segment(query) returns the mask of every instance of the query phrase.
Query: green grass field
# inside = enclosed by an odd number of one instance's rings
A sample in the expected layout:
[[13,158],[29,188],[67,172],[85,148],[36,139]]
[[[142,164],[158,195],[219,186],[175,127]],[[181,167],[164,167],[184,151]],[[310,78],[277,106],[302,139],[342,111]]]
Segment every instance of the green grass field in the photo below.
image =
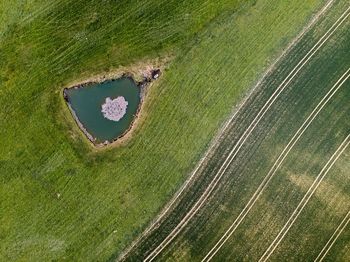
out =
[[[219,130],[245,96],[261,78],[266,70],[326,2],[321,0],[295,1],[240,0],[208,1],[102,1],[5,1],[0,1],[0,261],[105,261],[117,258],[147,226],[189,176]],[[232,165],[208,203],[160,257],[164,259],[200,259],[222,235],[256,187],[295,130],[348,65],[349,35],[343,25],[312,62],[278,101],[239,156],[242,165]],[[308,187],[316,172],[334,151],[348,131],[349,93],[343,88],[324,109],[283,165],[283,174],[277,175],[245,221],[216,257],[225,256],[246,259],[255,258],[265,249]],[[102,150],[92,148],[74,124],[61,97],[61,89],[73,82],[149,61],[161,57],[170,59],[161,78],[151,86],[141,113],[141,118],[131,140],[121,146]],[[217,149],[219,156],[213,156],[199,177],[193,191],[187,192],[162,226],[132,251],[129,258],[139,258],[151,250],[170,231],[203,191],[232,147],[264,101],[271,95],[275,84],[280,81],[344,10],[347,1],[337,1],[327,16],[291,51],[296,53],[286,57],[254,93],[246,108],[229,128]],[[324,181],[332,186],[319,188],[316,194],[321,199],[313,199],[306,211],[274,253],[275,259],[283,259],[302,249],[301,255],[307,256],[314,246],[307,243],[309,234],[326,240],[349,207],[338,203],[348,203],[349,185],[347,181],[349,151],[345,152]],[[328,255],[339,260],[349,257],[348,246],[349,238],[342,236]],[[325,218],[319,227],[308,219],[317,213]],[[255,234],[253,246],[234,245],[250,239]],[[288,243],[294,243],[296,239],[303,242],[286,252]],[[306,233],[303,239],[297,234],[304,225]],[[293,173],[305,172],[305,181]],[[326,202],[335,191],[334,204]],[[289,206],[284,205],[286,199],[292,199]],[[257,168],[254,180],[249,176]],[[261,212],[265,212],[267,219],[261,219]],[[314,139],[316,133],[322,139]]]

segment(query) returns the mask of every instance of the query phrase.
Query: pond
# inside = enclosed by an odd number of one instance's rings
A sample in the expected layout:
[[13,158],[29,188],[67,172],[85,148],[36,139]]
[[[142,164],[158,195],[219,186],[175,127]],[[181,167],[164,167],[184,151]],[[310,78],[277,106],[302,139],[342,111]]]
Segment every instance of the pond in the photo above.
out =
[[68,88],[64,90],[64,97],[77,123],[89,140],[95,144],[99,144],[114,141],[125,134],[130,129],[134,119],[139,109],[141,99],[140,88],[131,77],[123,77],[115,80],[106,81],[102,83],[94,83],[72,88]]

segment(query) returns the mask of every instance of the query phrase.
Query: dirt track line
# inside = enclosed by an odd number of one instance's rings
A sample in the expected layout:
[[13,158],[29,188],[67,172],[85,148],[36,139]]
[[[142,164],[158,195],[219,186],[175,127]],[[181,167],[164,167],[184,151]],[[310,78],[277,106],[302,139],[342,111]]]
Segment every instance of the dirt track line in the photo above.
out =
[[246,205],[229,228],[220,239],[214,246],[207,254],[202,261],[210,261],[235,231],[254,205],[268,184],[279,168],[282,164],[284,160],[295,145],[309,126],[317,116],[323,108],[350,76],[350,67],[337,81],[317,105],[310,114],[290,140],[277,159],[268,173],[264,178],[255,192]]
[[240,111],[249,99],[256,88],[261,85],[264,79],[274,70],[281,59],[287,55],[290,50],[291,50],[319,19],[329,8],[333,4],[335,0],[331,0],[318,12],[302,30],[288,45],[269,67],[260,78],[260,79],[249,92],[243,100],[238,107],[234,107],[233,113],[231,117],[230,117],[219,131],[217,136],[211,143],[204,156],[200,160],[196,167],[189,177],[181,187],[180,189],[169,202],[161,212],[146,230],[124,251],[118,259],[118,261],[123,260],[140,241],[156,228],[167,212],[171,209],[174,204],[185,190],[190,183],[193,182],[199,169],[207,159],[209,155],[213,150],[218,143],[223,134],[236,116]]
[[295,76],[311,58],[323,45],[330,37],[335,31],[345,20],[349,15],[348,11],[350,8],[350,6],[341,16],[321,38],[294,68],[285,79],[278,87],[262,108],[231,151],[229,155],[225,160],[223,165],[222,165],[210,184],[200,198],[186,215],[170,234],[146,257],[144,261],[151,261],[164,249],[189,221],[199,209],[205,202],[234,158],[242,146],[254,129],[277,98],[284,89],[292,80]]
[[322,249],[318,256],[317,257],[314,261],[323,261],[324,258],[327,254],[342,232],[350,221],[350,211],[348,211],[348,212],[335,231]]
[[327,174],[334,164],[350,143],[350,135],[348,135],[329,160],[318,175],[294,211],[276,237],[267,249],[259,260],[259,262],[264,262],[268,260],[271,255],[283,239],[295,222],[317,189]]

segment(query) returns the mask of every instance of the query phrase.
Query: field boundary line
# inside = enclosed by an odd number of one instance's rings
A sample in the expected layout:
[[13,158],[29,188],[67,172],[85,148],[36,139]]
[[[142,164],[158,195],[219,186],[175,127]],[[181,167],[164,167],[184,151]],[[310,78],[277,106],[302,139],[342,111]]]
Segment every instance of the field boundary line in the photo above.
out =
[[338,159],[345,150],[350,143],[350,134],[348,134],[344,141],[341,144],[336,151],[331,157],[318,175],[294,211],[276,237],[267,249],[259,260],[259,262],[264,262],[268,260],[288,232],[295,222],[315,192],[325,177]]
[[350,221],[350,209],[344,218],[334,232],[330,238],[322,249],[319,254],[314,261],[323,261],[323,260],[337,239]]
[[204,203],[214,189],[228,167],[237,154],[244,143],[260,121],[271,106],[288,84],[292,81],[295,76],[313,56],[333,34],[341,24],[345,21],[349,14],[350,6],[327,31],[294,68],[282,82],[264,105],[231,151],[221,167],[207,188],[191,209],[180,222],[164,240],[143,260],[146,261],[152,261],[177,235],[182,229],[197,212]]
[[346,81],[349,77],[350,67],[337,81],[321,100],[309,115],[296,132],[290,140],[286,146],[280,154],[270,170],[258,187],[243,209],[228,229],[224,234],[214,246],[201,261],[210,261],[235,231],[254,205],[273,177],[285,159],[306,130],[323,108],[339,89]]
[[310,20],[306,26],[294,37],[288,45],[267,69],[256,83],[253,88],[251,88],[238,106],[234,106],[233,108],[231,117],[224,123],[223,127],[219,130],[217,135],[211,143],[204,156],[200,160],[196,166],[196,167],[189,177],[174,196],[164,208],[161,212],[157,217],[145,231],[127,248],[117,260],[121,262],[141,240],[156,228],[167,212],[171,209],[174,204],[195,178],[198,171],[202,166],[202,165],[207,159],[212,151],[219,142],[229,125],[232,123],[236,116],[244,106],[258,86],[260,86],[267,76],[275,69],[277,65],[290,51],[300,40],[312,27],[327,10],[334,4],[335,0],[329,0]]

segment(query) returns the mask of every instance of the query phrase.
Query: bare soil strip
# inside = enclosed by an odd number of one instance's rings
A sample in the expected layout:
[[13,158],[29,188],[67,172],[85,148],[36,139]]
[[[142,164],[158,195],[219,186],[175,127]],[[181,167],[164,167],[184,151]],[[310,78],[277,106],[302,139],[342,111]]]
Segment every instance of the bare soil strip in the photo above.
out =
[[196,167],[189,177],[170,201],[146,230],[124,251],[118,259],[118,261],[122,261],[133,248],[144,238],[158,226],[160,222],[164,217],[171,209],[182,194],[195,179],[197,174],[199,170],[206,162],[210,154],[219,143],[222,136],[249,99],[255,89],[260,86],[263,81],[276,67],[279,61],[288,54],[288,53],[300,40],[312,27],[327,10],[331,7],[335,0],[329,0],[325,5],[310,21],[303,29],[288,45],[283,51],[269,67],[261,77],[259,81],[255,85],[239,105],[238,107],[234,108],[233,113],[223,126],[219,131],[217,135],[210,145],[205,154],[200,160]]
[[316,262],[320,261],[324,261],[323,260],[333,245],[336,241],[339,236],[340,236],[342,232],[346,227],[350,221],[350,209],[335,231],[322,249],[319,254],[314,261]]
[[247,204],[234,221],[229,228],[220,239],[208,253],[203,259],[202,261],[207,261],[211,260],[214,256],[235,231],[254,205],[262,193],[285,159],[294,146],[302,136],[305,131],[317,116],[323,108],[334,95],[346,81],[350,75],[350,67],[332,87],[317,105],[300,127],[288,143],[281,153],[272,167],[250,199]]
[[283,239],[296,220],[315,192],[327,174],[334,164],[350,143],[350,134],[349,134],[335,152],[323,168],[314,181],[294,211],[276,237],[267,249],[259,260],[259,262],[264,262],[268,260],[271,255]]
[[169,235],[146,257],[144,261],[151,261],[171,242],[186,225],[197,212],[205,202],[218,183],[228,167],[235,157],[244,143],[271,106],[290,82],[292,81],[297,74],[314,55],[334,33],[350,14],[350,6],[331,27],[301,60],[293,69],[278,87],[261,109],[250,125],[245,131],[237,143],[231,151],[223,164],[205,191],[200,198],[191,209]]

